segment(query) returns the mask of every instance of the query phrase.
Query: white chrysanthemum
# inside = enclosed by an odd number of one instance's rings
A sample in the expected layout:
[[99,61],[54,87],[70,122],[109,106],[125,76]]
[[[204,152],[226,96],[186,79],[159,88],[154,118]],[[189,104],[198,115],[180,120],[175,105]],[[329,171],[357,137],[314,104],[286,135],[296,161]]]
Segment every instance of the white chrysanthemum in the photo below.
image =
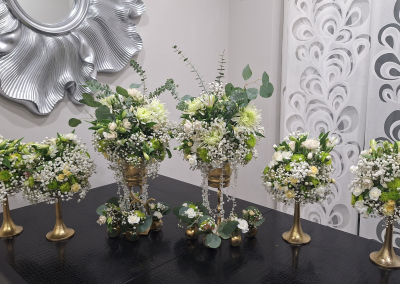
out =
[[258,110],[254,104],[250,104],[245,107],[245,108],[241,109],[237,115],[232,119],[239,127],[244,127],[248,129],[254,129],[258,127],[261,121],[261,115],[260,110]]
[[131,88],[127,90],[129,95],[131,96],[134,101],[139,102],[145,99],[144,98],[144,97],[142,93],[138,90],[134,88]]

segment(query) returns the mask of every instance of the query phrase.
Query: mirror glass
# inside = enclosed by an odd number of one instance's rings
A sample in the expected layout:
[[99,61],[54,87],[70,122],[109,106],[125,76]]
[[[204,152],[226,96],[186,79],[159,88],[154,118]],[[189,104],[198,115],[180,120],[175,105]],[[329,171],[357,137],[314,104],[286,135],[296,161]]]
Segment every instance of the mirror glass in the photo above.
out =
[[16,0],[20,6],[25,12],[28,15],[37,22],[43,24],[54,24],[59,23],[63,21],[69,17],[74,6],[76,0]]

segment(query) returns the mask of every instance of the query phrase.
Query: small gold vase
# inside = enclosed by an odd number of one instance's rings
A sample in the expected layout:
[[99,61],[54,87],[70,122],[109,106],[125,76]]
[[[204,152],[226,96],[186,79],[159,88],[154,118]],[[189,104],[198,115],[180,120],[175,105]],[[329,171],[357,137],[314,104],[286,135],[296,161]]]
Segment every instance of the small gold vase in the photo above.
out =
[[[218,204],[217,209],[218,215],[220,214],[221,208],[222,193],[221,190],[221,182],[222,168],[218,168],[213,170],[208,173],[208,186],[219,189],[218,190]],[[228,187],[230,184],[231,177],[232,175],[232,170],[229,163],[226,163],[224,167],[223,182],[223,188]],[[217,222],[218,226],[220,224],[222,220],[222,216],[220,216],[218,217],[217,218]]]
[[185,235],[188,240],[192,240],[197,239],[198,235],[197,237],[196,233],[198,230],[197,226],[195,225],[194,225],[190,227],[187,227],[185,231]]
[[250,230],[246,233],[246,236],[250,238],[254,238],[257,235],[258,231],[257,227],[252,226],[248,229]]
[[56,213],[56,223],[53,230],[50,232],[46,234],[46,236],[47,240],[55,242],[65,240],[71,238],[74,234],[75,233],[73,229],[67,228],[63,221],[62,214],[61,205],[61,201],[60,197],[57,197],[57,202],[55,203]]
[[291,244],[298,245],[308,244],[311,240],[311,238],[308,234],[304,233],[301,227],[300,218],[300,202],[296,201],[295,203],[294,218],[294,223],[290,231],[285,232],[282,234],[282,238],[287,242]]
[[155,220],[153,219],[150,229],[153,231],[160,231],[162,229],[163,225],[163,221],[161,219],[157,220]]
[[375,264],[382,267],[387,268],[400,268],[400,257],[395,254],[393,247],[393,221],[394,223],[392,216],[388,221],[387,227],[386,229],[384,242],[382,248],[378,251],[370,253],[370,260]]
[[3,223],[0,229],[0,238],[7,238],[12,237],[18,235],[23,231],[23,227],[15,225],[11,218],[9,207],[8,198],[6,195],[6,199],[3,203]]
[[233,232],[230,238],[230,245],[233,247],[238,247],[241,243],[241,236],[239,232]]
[[134,231],[128,231],[125,233],[125,237],[129,240],[127,241],[133,242],[137,241],[139,238],[141,234],[140,234],[138,230]]
[[114,226],[111,230],[111,232],[107,227],[107,234],[109,237],[110,238],[115,238],[120,236],[121,230],[119,226],[115,227]]

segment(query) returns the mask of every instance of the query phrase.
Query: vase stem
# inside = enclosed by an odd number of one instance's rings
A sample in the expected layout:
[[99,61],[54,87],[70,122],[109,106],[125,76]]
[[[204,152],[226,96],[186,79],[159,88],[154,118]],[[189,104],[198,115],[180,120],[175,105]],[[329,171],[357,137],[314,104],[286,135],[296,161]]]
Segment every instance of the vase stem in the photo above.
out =
[[291,244],[299,245],[306,244],[310,242],[311,238],[308,234],[304,233],[301,226],[300,215],[300,202],[296,200],[295,202],[294,215],[294,222],[292,227],[290,231],[285,232],[282,236],[285,241]]
[[218,205],[217,209],[218,213],[217,224],[218,225],[221,223],[222,217],[220,213],[221,211],[221,202],[222,192],[220,188],[218,188]]
[[11,218],[9,206],[8,197],[6,194],[5,200],[3,203],[3,223],[0,229],[0,238],[5,238],[14,236],[18,235],[23,231],[23,227],[15,225]]
[[380,251],[371,253],[370,256],[371,261],[379,266],[387,268],[400,268],[400,257],[396,255],[394,251],[393,244],[393,230],[394,222],[393,217],[388,218],[388,223],[386,229],[384,242],[382,247]]
[[74,230],[66,227],[66,226],[63,221],[61,205],[61,201],[60,197],[57,197],[57,202],[55,203],[56,217],[56,223],[53,230],[47,234],[46,233],[46,238],[50,241],[59,241],[64,240],[70,238],[74,235]]

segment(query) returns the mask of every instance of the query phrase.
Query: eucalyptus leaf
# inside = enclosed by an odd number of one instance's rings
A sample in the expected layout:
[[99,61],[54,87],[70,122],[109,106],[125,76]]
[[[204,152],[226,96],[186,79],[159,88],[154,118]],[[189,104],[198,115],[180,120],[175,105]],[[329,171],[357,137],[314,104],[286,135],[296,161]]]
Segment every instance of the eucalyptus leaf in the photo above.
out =
[[103,205],[100,206],[96,209],[96,213],[101,216],[102,215],[103,215],[102,211],[107,209],[107,206]]
[[265,97],[263,98],[267,98],[271,97],[274,91],[274,88],[272,84],[270,82],[267,86],[263,85],[260,88],[260,96]]
[[257,98],[258,94],[258,89],[254,88],[251,88],[246,90],[247,96],[249,100],[253,100]]
[[234,86],[230,83],[228,83],[225,87],[225,92],[228,97],[230,96],[232,91],[234,88]]
[[184,206],[176,206],[178,207],[174,207],[172,210],[172,213],[177,216],[179,215],[179,213],[180,209]]
[[244,69],[242,73],[243,79],[247,81],[247,80],[251,78],[252,74],[252,72],[248,64]]
[[71,127],[75,127],[82,123],[82,121],[78,119],[74,118],[71,118],[69,121],[69,126]]
[[269,83],[269,76],[265,71],[262,76],[262,85],[263,85],[267,86]]
[[265,220],[265,218],[263,218],[261,219],[256,222],[256,226],[260,226]]
[[254,206],[248,206],[245,210],[247,211],[252,210],[259,210]]
[[152,216],[148,215],[146,215],[146,219],[144,220],[143,224],[139,225],[138,227],[138,231],[141,233],[145,232],[148,228],[149,229],[152,223]]
[[83,100],[84,101],[80,100],[80,102],[85,104],[91,107],[100,107],[102,104],[99,102],[94,100],[93,96],[89,94],[86,93],[82,94]]
[[211,217],[207,215],[203,215],[200,219],[199,217],[199,222],[198,220],[199,225],[203,222],[207,220],[207,219]]
[[110,110],[107,106],[103,105],[96,109],[95,113],[97,120],[101,120],[108,119],[108,118],[110,114]]
[[231,235],[237,228],[237,225],[240,223],[237,221],[230,221],[224,226],[223,231],[223,233],[227,235]]
[[225,234],[223,231],[224,227],[227,223],[226,222],[222,222],[222,224],[221,222],[217,230],[220,237],[224,239],[229,239],[231,234]]
[[189,95],[185,95],[185,96],[181,98],[181,101],[185,101],[193,99],[195,97],[193,97]]
[[128,91],[125,89],[119,86],[117,86],[116,89],[117,93],[125,97],[129,97]]
[[119,198],[115,197],[111,197],[106,203],[113,204],[118,207],[119,207]]
[[184,223],[190,226],[193,222],[186,216],[184,216],[178,215],[177,218],[179,219]]
[[221,238],[211,233],[210,233],[206,235],[205,242],[206,245],[211,248],[218,248],[221,244]]
[[179,211],[179,215],[183,215],[185,211],[186,211],[190,208],[188,207],[181,207]]
[[137,84],[133,83],[134,84],[131,84],[129,88],[131,89],[136,88],[140,88],[141,86],[141,84]]
[[208,209],[201,203],[203,202],[199,202],[195,203],[195,204],[203,214],[204,215],[208,215],[209,213]]

